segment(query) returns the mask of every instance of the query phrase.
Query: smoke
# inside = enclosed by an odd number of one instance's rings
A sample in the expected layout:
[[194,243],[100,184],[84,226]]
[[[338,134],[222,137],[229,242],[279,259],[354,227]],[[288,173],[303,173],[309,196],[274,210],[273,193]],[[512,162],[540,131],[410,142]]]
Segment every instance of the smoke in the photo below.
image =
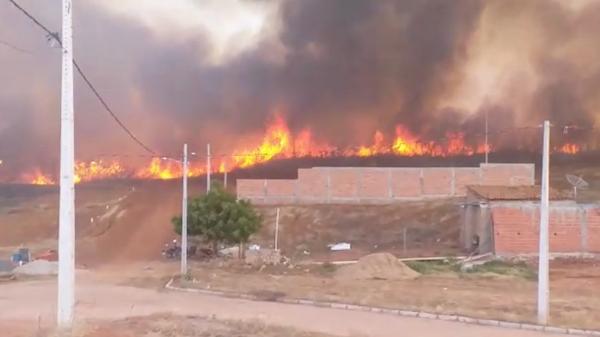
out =
[[[283,115],[295,132],[310,126],[315,137],[340,146],[369,142],[376,128],[390,135],[399,122],[426,138],[442,137],[449,131],[465,131],[468,141],[481,142],[485,113],[489,116],[491,131],[523,125],[536,125],[548,117],[557,125],[594,126],[600,105],[600,45],[596,42],[600,24],[600,3],[581,0],[576,7],[561,1],[395,0],[364,1],[360,0],[238,1],[241,5],[258,4],[270,10],[255,41],[242,34],[227,45],[244,45],[215,63],[215,50],[224,48],[214,40],[211,30],[195,23],[187,30],[147,25],[153,20],[143,20],[111,10],[100,0],[74,3],[75,57],[112,107],[142,140],[161,153],[177,153],[183,142],[200,151],[208,141],[219,153],[228,153],[260,135],[266,122],[276,113]],[[0,3],[0,38],[32,53],[23,53],[0,45],[0,71],[5,89],[0,94],[0,178],[37,166],[53,172],[57,170],[60,98],[60,51],[47,45],[42,32],[6,2]],[[75,90],[77,157],[89,160],[102,153],[141,153],[140,149],[118,128],[79,79]],[[22,0],[22,5],[55,31],[60,29],[60,7],[54,3]],[[498,134],[491,138],[497,144],[516,147],[534,145],[538,140]],[[593,143],[591,131],[560,132],[558,142],[574,141]]]

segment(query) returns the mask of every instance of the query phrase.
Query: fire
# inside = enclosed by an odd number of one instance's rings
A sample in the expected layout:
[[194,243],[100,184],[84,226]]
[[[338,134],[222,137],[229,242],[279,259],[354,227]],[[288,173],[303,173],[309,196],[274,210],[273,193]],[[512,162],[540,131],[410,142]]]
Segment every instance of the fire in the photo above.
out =
[[393,143],[392,148],[393,152],[398,155],[407,156],[413,156],[428,154],[427,145],[419,143],[418,139],[407,129],[403,126],[400,125],[396,127],[396,137]]
[[54,185],[55,181],[49,176],[41,172],[41,170],[37,169],[31,174],[25,174],[23,180],[33,185]]
[[143,179],[156,179],[165,180],[174,179],[182,176],[182,168],[180,163],[174,160],[171,160],[159,158],[152,158],[151,162],[147,167],[143,168],[135,173],[135,177]]
[[370,146],[360,146],[356,154],[361,157],[367,157],[379,154],[387,153],[389,151],[385,145],[384,135],[381,131],[377,130],[374,135],[373,140],[373,144]]
[[[275,159],[298,157],[309,157],[332,155],[338,155],[352,157],[366,157],[380,155],[413,156],[445,156],[481,154],[491,151],[492,147],[481,143],[475,144],[468,143],[464,132],[447,132],[443,138],[432,140],[416,135],[403,125],[397,125],[392,139],[379,130],[374,133],[372,143],[357,147],[337,148],[326,143],[315,140],[310,129],[306,128],[297,133],[292,133],[282,116],[275,116],[271,124],[267,125],[265,134],[261,141],[254,146],[250,144],[233,151],[231,156],[218,156],[219,160],[213,161],[211,172],[222,173],[240,168],[246,168]],[[152,159],[143,167],[139,168],[126,167],[118,161],[105,162],[100,160],[88,162],[77,161],[75,167],[75,183],[109,178],[130,177],[142,179],[157,179],[164,180],[182,178],[182,164],[179,160],[157,157]],[[54,178],[37,170],[31,174],[23,175],[21,181],[38,185],[56,184]],[[198,177],[206,174],[206,162],[192,162],[188,168],[188,177]],[[574,154],[581,151],[580,145],[568,143],[554,149],[556,152]]]
[[236,167],[244,168],[268,161],[281,154],[288,153],[292,147],[290,141],[291,135],[286,123],[280,116],[276,116],[273,124],[267,128],[267,133],[260,145],[253,149],[238,151],[234,151],[233,157],[232,159]]
[[579,145],[570,143],[566,143],[568,144],[565,144],[559,148],[558,147],[558,152],[566,154],[576,154],[580,152],[581,151],[581,147]]
[[125,169],[121,165],[119,162],[115,161],[109,162],[111,163],[106,163],[101,160],[99,161],[92,161],[88,163],[81,161],[77,161],[75,167],[75,183],[85,182],[94,180],[118,177],[123,175],[125,173]]

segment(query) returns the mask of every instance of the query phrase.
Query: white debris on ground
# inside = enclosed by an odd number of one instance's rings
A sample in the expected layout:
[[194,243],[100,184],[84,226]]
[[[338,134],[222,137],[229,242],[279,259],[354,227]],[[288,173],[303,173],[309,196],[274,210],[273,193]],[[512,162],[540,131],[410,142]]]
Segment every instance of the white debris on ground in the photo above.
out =
[[328,245],[329,249],[332,251],[340,251],[351,250],[351,245],[350,243],[342,242],[341,243],[337,243]]
[[18,267],[13,270],[14,275],[40,276],[47,275],[57,275],[58,271],[58,262],[54,261],[36,260]]

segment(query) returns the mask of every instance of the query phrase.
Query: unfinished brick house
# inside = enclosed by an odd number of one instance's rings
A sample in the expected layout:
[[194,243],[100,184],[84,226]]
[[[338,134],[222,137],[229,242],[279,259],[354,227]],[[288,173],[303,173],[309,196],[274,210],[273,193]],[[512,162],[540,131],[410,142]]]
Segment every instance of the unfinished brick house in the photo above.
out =
[[[534,255],[538,253],[540,204],[540,186],[478,186],[467,186],[463,228],[461,232],[461,240],[466,250],[471,249],[473,235],[479,236],[479,253],[491,252],[504,256],[530,254]],[[564,194],[550,190],[550,216],[549,220],[550,248],[551,253],[560,254],[600,253],[600,206],[596,204],[578,204],[571,200]]]

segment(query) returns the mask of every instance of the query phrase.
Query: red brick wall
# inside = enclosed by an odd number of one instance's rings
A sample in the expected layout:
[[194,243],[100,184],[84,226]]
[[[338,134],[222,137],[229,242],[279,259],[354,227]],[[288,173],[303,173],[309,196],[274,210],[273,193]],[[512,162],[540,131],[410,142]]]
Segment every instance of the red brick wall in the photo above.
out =
[[267,180],[266,187],[266,196],[277,196],[292,197],[296,195],[296,186],[297,180],[286,180],[282,179],[280,180]]
[[321,200],[326,200],[328,197],[328,173],[327,169],[298,169],[298,180],[297,187],[298,197],[302,199],[311,199],[315,198]]
[[346,199],[350,198],[357,199],[358,195],[359,169],[347,168],[349,169],[343,168],[345,169],[329,169],[330,189],[330,198],[341,198]]
[[472,185],[476,185],[480,183],[480,174],[481,170],[478,168],[455,168],[455,194],[460,195],[466,195],[467,190],[465,186]]
[[[551,253],[567,253],[600,252],[600,209],[589,208],[585,209],[575,205],[551,205],[549,221],[550,249]],[[495,252],[500,255],[529,254],[537,254],[539,247],[539,205],[534,203],[528,203],[505,205],[496,202],[492,207],[492,214],[494,234]]]
[[587,243],[588,251],[595,253],[600,253],[600,209],[589,209],[586,214],[587,234]]
[[421,187],[421,169],[411,168],[390,168],[391,176],[391,182],[392,198],[418,198],[422,196]]
[[390,189],[389,180],[391,180],[389,170],[385,169],[360,169],[359,185],[358,190],[358,194],[360,198],[377,198],[384,199],[390,197]]
[[422,191],[425,196],[434,196],[441,195],[450,196],[452,193],[453,168],[422,168],[423,183],[423,189]]
[[289,180],[267,180],[267,187],[264,186],[264,180],[238,180],[238,197],[253,200],[257,202],[287,202],[318,203],[341,202],[393,202],[394,200],[457,196],[466,196],[466,185],[481,184],[503,185],[526,184],[533,184],[534,168],[532,164],[482,164],[480,168],[332,168],[299,169],[296,184]]
[[265,180],[241,179],[237,179],[236,184],[237,192],[238,196],[242,196],[251,198],[256,197],[265,197],[265,190],[264,186]]

